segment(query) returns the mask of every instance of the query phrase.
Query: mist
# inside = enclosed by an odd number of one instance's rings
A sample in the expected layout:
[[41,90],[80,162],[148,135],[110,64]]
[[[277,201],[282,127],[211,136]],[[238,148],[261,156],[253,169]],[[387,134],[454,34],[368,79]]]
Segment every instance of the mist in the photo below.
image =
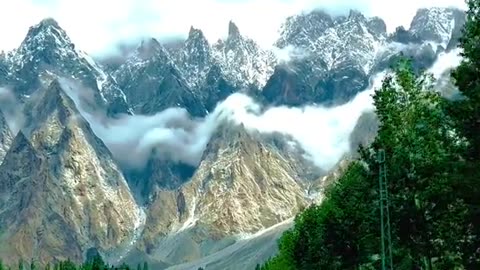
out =
[[247,130],[255,130],[265,134],[277,133],[288,135],[295,140],[298,144],[307,154],[306,158],[311,160],[321,169],[328,170],[338,162],[350,149],[349,137],[358,119],[363,112],[373,109],[371,99],[371,94],[374,88],[380,85],[383,74],[376,76],[371,87],[366,91],[361,93],[349,103],[333,108],[327,108],[320,106],[308,106],[301,108],[279,107],[265,108],[246,95],[238,93],[233,94],[216,106],[215,110],[203,119],[192,118],[184,108],[171,108],[151,116],[137,115],[124,115],[116,119],[110,118],[102,111],[89,111],[82,103],[83,97],[78,94],[91,96],[85,88],[70,79],[61,79],[60,83],[65,91],[74,101],[81,114],[90,124],[95,134],[103,140],[114,156],[122,165],[132,168],[142,168],[153,154],[158,158],[165,158],[194,166],[198,165],[208,142],[216,128],[222,123],[228,120],[232,124],[243,124]]
[[[265,107],[247,95],[239,93],[232,94],[226,99],[218,104],[212,113],[203,118],[192,118],[184,108],[170,108],[154,115],[124,115],[114,119],[108,117],[103,110],[92,110],[82,104],[82,100],[91,99],[92,91],[69,79],[61,79],[60,82],[65,91],[74,101],[81,114],[90,124],[95,134],[103,140],[114,156],[122,165],[134,168],[142,168],[154,154],[157,158],[163,158],[196,166],[198,165],[208,142],[218,126],[227,120],[233,124],[243,124],[247,130],[254,130],[264,134],[280,133],[286,135],[296,141],[298,146],[304,150],[307,158],[320,168],[327,171],[337,164],[343,157],[351,151],[350,136],[361,114],[374,111],[372,96],[375,90],[380,87],[386,72],[382,72],[372,77],[370,86],[346,104],[331,108],[321,106],[289,107]],[[440,54],[438,59],[429,70],[436,76],[458,65],[459,61],[457,49],[447,53]]]
[[0,87],[0,108],[5,117],[8,125],[13,134],[17,134],[19,130],[23,127],[25,119],[22,111],[22,107],[11,90],[11,89],[4,87]]

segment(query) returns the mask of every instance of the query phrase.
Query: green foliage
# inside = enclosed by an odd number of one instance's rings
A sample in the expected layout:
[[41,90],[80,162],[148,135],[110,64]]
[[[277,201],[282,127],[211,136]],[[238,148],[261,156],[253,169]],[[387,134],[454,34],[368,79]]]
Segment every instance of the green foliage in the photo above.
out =
[[284,233],[279,242],[279,254],[266,262],[260,269],[264,270],[281,269],[379,269],[380,251],[378,175],[377,153],[381,149],[385,149],[390,206],[390,215],[395,269],[479,269],[479,250],[478,181],[480,174],[478,167],[468,161],[474,144],[466,132],[459,131],[458,118],[451,115],[451,103],[443,99],[432,87],[433,78],[426,74],[416,75],[409,60],[401,60],[392,75],[385,78],[381,88],[376,91],[373,98],[380,125],[376,139],[370,146],[360,148],[360,160],[352,162],[344,174],[327,190],[322,204],[312,206],[296,217],[294,228]]
[[463,95],[464,99],[454,102],[451,107],[451,115],[456,118],[458,126],[458,130],[468,139],[471,144],[469,155],[472,159],[480,160],[480,132],[480,78],[479,74],[480,62],[480,0],[467,0],[469,9],[467,13],[467,19],[463,31],[463,36],[460,40],[460,46],[462,49],[463,60],[458,68],[452,74],[455,84]]
[[[110,265],[104,262],[104,261],[100,255],[96,255],[91,261],[88,261],[80,265],[78,265],[73,262],[69,260],[56,262],[53,267],[49,264],[45,265],[43,268],[38,266],[33,260],[30,264],[30,268],[26,267],[22,259],[18,263],[18,269],[25,270],[36,270],[40,269],[49,270],[53,269],[54,270],[129,270],[133,268],[124,263],[120,266],[116,266]],[[2,261],[0,259],[0,270],[10,269],[3,265]],[[148,265],[145,261],[144,265],[144,269],[148,269]],[[139,264],[137,269],[141,269],[140,264]]]

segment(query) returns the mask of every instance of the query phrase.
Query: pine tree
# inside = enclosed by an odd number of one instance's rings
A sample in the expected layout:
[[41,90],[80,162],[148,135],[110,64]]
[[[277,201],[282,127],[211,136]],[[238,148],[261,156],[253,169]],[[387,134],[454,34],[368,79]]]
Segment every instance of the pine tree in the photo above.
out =
[[382,87],[375,92],[374,102],[380,125],[378,134],[371,146],[360,148],[361,161],[352,163],[343,175],[325,193],[325,198],[321,205],[310,207],[296,218],[294,228],[283,234],[279,244],[280,254],[265,263],[261,269],[374,269],[379,269],[379,251],[378,171],[377,152],[384,148],[387,158],[386,164],[391,206],[392,238],[394,247],[394,264],[396,269],[455,269],[463,266],[466,258],[471,256],[472,252],[459,252],[465,245],[469,225],[465,202],[455,191],[470,188],[467,181],[459,181],[465,168],[465,163],[462,157],[466,145],[464,140],[455,132],[453,119],[446,114],[446,101],[432,88],[433,78],[427,74],[416,75],[409,60],[401,60],[393,75],[386,77]]
[[462,52],[463,59],[459,67],[452,74],[455,84],[463,95],[464,99],[453,103],[451,110],[452,116],[456,117],[459,124],[459,129],[471,144],[469,156],[475,160],[480,161],[480,133],[480,48],[479,44],[480,34],[480,0],[468,0],[467,3],[469,8],[465,25],[463,31],[463,35],[460,41],[460,45]]
[[464,265],[469,269],[476,269],[480,268],[480,221],[480,184],[479,186],[480,173],[478,169],[480,165],[480,45],[480,0],[467,0],[468,7],[467,16],[463,31],[463,35],[460,41],[463,59],[459,67],[455,69],[452,75],[455,84],[463,95],[463,99],[452,103],[449,109],[450,115],[456,119],[457,129],[468,140],[469,144],[465,158],[470,162],[464,166],[463,173],[459,174],[459,180],[463,183],[457,193],[465,201],[469,217],[469,221],[467,225],[470,231],[464,242],[463,251],[470,254],[469,258],[464,258]]

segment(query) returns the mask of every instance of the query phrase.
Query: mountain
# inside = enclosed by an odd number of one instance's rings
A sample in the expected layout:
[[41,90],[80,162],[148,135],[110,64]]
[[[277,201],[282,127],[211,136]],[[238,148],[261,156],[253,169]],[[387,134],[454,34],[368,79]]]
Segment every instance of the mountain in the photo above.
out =
[[[289,159],[284,157],[279,150],[261,138],[260,134],[246,130],[243,126],[225,122],[217,131],[209,142],[201,163],[189,180],[178,187],[162,187],[152,196],[148,206],[147,216],[142,238],[144,242],[137,247],[140,250],[146,250],[149,257],[170,265],[196,260],[225,248],[235,243],[241,235],[250,235],[288,219],[309,203],[305,192],[306,180],[301,177],[301,169]],[[162,175],[154,175],[149,181],[160,182],[153,177]]]
[[129,59],[114,72],[114,78],[126,95],[135,112],[142,114],[153,114],[172,106],[184,107],[194,116],[204,116],[213,110],[218,102],[223,100],[229,95],[240,90],[257,92],[264,86],[268,78],[272,73],[276,60],[272,52],[262,49],[252,40],[241,35],[236,25],[230,21],[228,37],[214,44],[210,45],[201,30],[191,27],[187,39],[168,50],[155,39],[144,40]]
[[447,49],[455,48],[461,27],[465,20],[465,15],[461,10],[443,8],[419,9],[413,20],[409,30],[399,27],[395,33],[387,35],[384,21],[378,17],[367,18],[360,13],[352,10],[348,16],[333,17],[322,11],[315,11],[290,17],[283,24],[280,37],[276,43],[279,48],[284,49],[293,48],[301,53],[295,57],[287,64],[277,66],[274,73],[267,83],[262,93],[265,99],[272,104],[298,106],[308,103],[320,103],[328,105],[342,104],[348,101],[367,86],[371,75],[389,68],[401,54],[414,58],[417,69],[424,69],[432,65],[439,53]]
[[135,238],[142,221],[142,212],[135,202],[121,171],[113,160],[109,151],[100,139],[94,135],[89,125],[80,115],[73,102],[64,92],[59,82],[54,80],[47,89],[36,90],[25,106],[26,126],[16,137],[0,168],[1,195],[2,199],[0,220],[3,242],[14,243],[2,249],[2,257],[8,255],[8,262],[14,262],[19,258],[39,260],[43,264],[50,261],[70,258],[76,261],[83,260],[86,250],[93,247],[105,254],[121,254]]
[[41,78],[44,74],[53,73],[62,76],[75,78],[84,84],[85,86],[95,90],[95,99],[97,106],[107,108],[110,115],[114,115],[118,113],[127,113],[129,110],[125,96],[115,83],[112,78],[108,75],[94,62],[92,58],[83,52],[75,49],[75,46],[65,32],[54,19],[49,18],[30,28],[26,37],[18,48],[8,54],[7,59],[9,68],[8,83],[14,86],[14,91],[20,98],[26,98],[41,86]]
[[144,114],[153,114],[174,106],[186,108],[192,115],[199,116],[204,116],[206,112],[201,102],[201,98],[191,89],[185,78],[173,61],[169,54],[161,44],[155,38],[143,41],[130,58],[114,73],[114,77],[118,84],[124,91],[135,113]]
[[[0,114],[0,200],[0,241],[12,244],[0,249],[0,256],[8,262],[34,258],[41,262],[69,258],[79,263],[89,251],[97,251],[112,263],[128,262],[135,264],[148,260],[152,269],[196,269],[201,266],[210,269],[249,268],[276,253],[276,238],[291,225],[292,218],[305,207],[321,200],[325,187],[334,182],[349,162],[349,154],[332,171],[326,172],[314,167],[305,152],[297,147],[294,139],[281,134],[261,134],[234,122],[226,121],[220,124],[210,139],[198,166],[185,165],[153,151],[144,168],[137,170],[119,167],[102,140],[97,137],[83,115],[103,111],[112,118],[124,113],[151,115],[172,107],[183,107],[194,117],[204,117],[214,111],[216,104],[235,92],[245,92],[256,97],[268,107],[277,105],[302,106],[314,103],[333,106],[347,102],[368,85],[373,75],[388,68],[401,54],[413,57],[416,69],[430,67],[440,53],[455,47],[465,15],[457,9],[420,9],[408,29],[400,28],[388,35],[383,19],[367,17],[353,10],[346,16],[332,16],[319,10],[290,17],[283,24],[274,50],[262,48],[243,34],[233,22],[228,23],[228,37],[213,44],[209,43],[200,29],[191,28],[187,39],[167,46],[154,39],[145,39],[120,66],[104,68],[83,52],[77,50],[66,34],[53,19],[47,19],[32,27],[19,48],[0,57],[0,86],[11,85],[16,96],[20,99],[25,121],[18,134],[13,135]],[[366,113],[360,118],[350,138],[351,148],[370,142],[378,127],[375,115]],[[290,59],[276,58],[277,50],[286,52]]]
[[188,37],[182,46],[174,50],[175,61],[185,75],[191,80],[192,86],[199,88],[206,85],[205,79],[212,70],[229,83],[237,90],[253,88],[259,90],[264,86],[268,78],[273,72],[273,68],[276,63],[275,55],[270,51],[263,49],[254,41],[242,35],[234,22],[230,21],[228,27],[228,37],[224,40],[220,39],[215,43],[210,45],[201,30],[191,27]]
[[299,15],[288,18],[282,28],[280,37],[276,44],[279,48],[284,49],[290,46],[302,51],[303,57],[291,61],[287,66],[277,66],[274,73],[263,90],[264,97],[271,103],[297,106],[310,102],[331,104],[336,103],[343,103],[349,100],[357,93],[368,85],[368,78],[372,70],[375,55],[385,42],[386,38],[386,25],[380,18],[367,18],[355,11],[351,11],[349,16],[333,17],[322,11],[313,11],[312,13]]
[[220,40],[213,45],[213,53],[220,65],[227,79],[232,82],[238,87],[247,89],[251,88],[260,90],[264,85],[273,72],[276,61],[274,54],[267,50],[260,48],[253,40],[241,35],[237,26],[230,20],[228,30],[228,37],[224,40]]
[[223,100],[229,95],[237,91],[238,89],[235,82],[228,79],[224,72],[220,61],[215,57],[215,53],[201,30],[191,27],[188,37],[183,44],[171,52],[175,62],[186,78],[191,88],[196,90],[202,97],[203,103],[207,111],[211,112],[219,101]]
[[10,129],[2,111],[0,109],[0,164],[1,164],[11,145],[13,141],[14,137]]
[[457,41],[460,36],[462,26],[465,22],[465,13],[460,10],[452,8],[423,8],[418,10],[410,25],[410,33],[419,37],[424,41],[430,41],[434,42],[440,46],[445,50],[455,48]]

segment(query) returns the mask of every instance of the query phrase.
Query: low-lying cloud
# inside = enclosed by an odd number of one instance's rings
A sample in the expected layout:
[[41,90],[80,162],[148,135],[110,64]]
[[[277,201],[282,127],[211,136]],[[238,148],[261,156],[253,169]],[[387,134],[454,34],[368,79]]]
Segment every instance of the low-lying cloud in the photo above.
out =
[[[139,115],[125,115],[117,119],[110,118],[102,111],[87,110],[88,106],[82,106],[81,100],[91,98],[91,91],[67,79],[60,80],[66,92],[72,97],[84,118],[90,123],[95,134],[105,142],[117,160],[124,165],[139,168],[145,165],[153,153],[159,158],[165,158],[189,164],[195,166],[199,163],[207,144],[216,128],[224,121],[228,121],[238,124],[242,123],[248,130],[255,130],[265,134],[274,133],[280,133],[294,139],[305,152],[310,160],[321,169],[329,170],[346,154],[351,151],[350,136],[360,116],[364,113],[374,110],[372,97],[374,90],[380,87],[386,73],[382,72],[373,77],[370,86],[351,101],[343,105],[331,108],[320,106],[307,106],[300,108],[284,107],[274,107],[266,108],[245,94],[237,93],[231,95],[225,100],[219,103],[213,112],[202,119],[198,118],[192,118],[184,108],[171,108],[151,116]],[[440,54],[438,59],[430,70],[435,75],[458,65],[458,50],[448,53]]]
[[[307,154],[307,158],[311,159],[318,167],[327,170],[336,164],[350,149],[349,137],[358,119],[363,112],[372,109],[371,94],[373,90],[363,92],[350,102],[344,105],[333,108],[327,108],[319,106],[307,106],[303,108],[276,107],[265,108],[246,95],[238,93],[233,94],[217,105],[214,111],[203,119],[192,119],[184,108],[171,108],[151,116],[135,115],[125,115],[117,119],[108,118],[105,113],[98,111],[88,111],[82,108],[81,97],[76,93],[86,93],[85,89],[78,90],[80,86],[69,80],[62,79],[61,83],[68,94],[72,97],[79,108],[83,116],[90,124],[93,130],[107,145],[117,160],[124,165],[139,168],[143,167],[154,152],[158,158],[166,158],[196,166],[199,162],[207,144],[218,125],[225,121],[229,121],[236,124],[242,123],[247,129],[256,130],[262,133],[279,133],[287,135],[297,141]],[[380,74],[375,80],[377,86],[381,80]]]
[[13,134],[16,134],[23,126],[25,119],[22,110],[21,104],[19,103],[11,89],[4,87],[0,87],[0,109],[4,115],[9,126],[9,127]]

